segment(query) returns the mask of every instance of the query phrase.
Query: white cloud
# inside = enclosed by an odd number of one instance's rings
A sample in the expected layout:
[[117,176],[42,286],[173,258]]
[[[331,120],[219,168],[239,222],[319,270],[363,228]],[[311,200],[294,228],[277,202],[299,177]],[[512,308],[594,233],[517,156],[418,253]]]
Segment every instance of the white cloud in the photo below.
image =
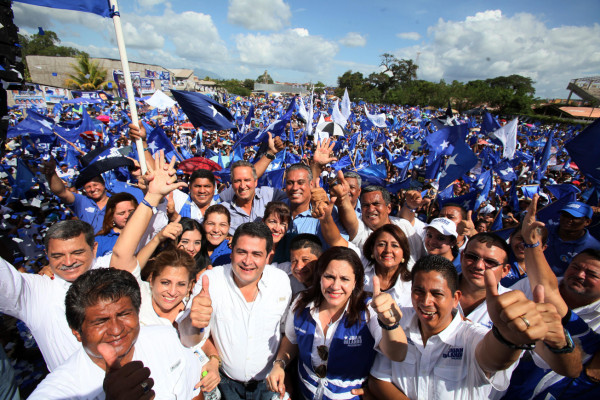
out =
[[125,38],[125,42],[128,48],[157,49],[164,47],[165,38],[157,32],[154,25],[144,22],[135,25],[129,22],[125,22],[123,25],[123,37]]
[[291,16],[290,6],[282,0],[230,0],[228,11],[228,20],[231,24],[238,25],[250,30],[267,30],[278,31],[289,25]]
[[319,36],[311,36],[305,28],[297,28],[269,35],[261,34],[255,34],[237,35],[235,39],[241,62],[257,66],[262,66],[270,68],[277,67],[304,72],[308,72],[320,74],[327,71],[339,48],[335,42],[329,41]]
[[496,76],[518,74],[532,78],[536,83],[536,95],[542,97],[565,96],[564,89],[572,78],[597,74],[597,67],[600,62],[600,44],[597,40],[600,35],[600,25],[586,26],[565,26],[550,28],[536,16],[526,13],[520,13],[510,17],[504,16],[500,10],[488,10],[465,18],[463,21],[445,21],[441,19],[434,25],[428,28],[429,43],[400,49],[395,52],[396,57],[415,59],[420,52],[418,75],[420,79],[433,80],[443,79],[450,81],[455,79],[463,81],[492,78]]
[[366,37],[365,37],[359,33],[355,32],[349,32],[345,37],[340,40],[340,43],[345,46],[350,47],[364,47],[366,44]]
[[150,9],[159,4],[161,4],[165,2],[165,0],[139,0],[136,2],[140,5],[139,6],[145,9]]
[[396,34],[397,37],[401,39],[412,40],[418,40],[422,37],[421,36],[418,32],[402,32],[404,33],[400,33]]

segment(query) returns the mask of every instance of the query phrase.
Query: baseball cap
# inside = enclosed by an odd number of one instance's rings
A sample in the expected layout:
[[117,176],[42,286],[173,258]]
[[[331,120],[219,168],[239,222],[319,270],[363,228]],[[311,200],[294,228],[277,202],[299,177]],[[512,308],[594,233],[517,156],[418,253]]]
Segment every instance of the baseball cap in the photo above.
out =
[[426,227],[430,227],[435,229],[444,235],[449,236],[453,236],[456,238],[458,235],[456,229],[456,224],[451,220],[447,218],[434,218]]
[[591,219],[593,215],[593,211],[591,207],[585,203],[579,202],[570,202],[564,207],[560,210],[568,213],[577,218],[582,217],[586,217]]

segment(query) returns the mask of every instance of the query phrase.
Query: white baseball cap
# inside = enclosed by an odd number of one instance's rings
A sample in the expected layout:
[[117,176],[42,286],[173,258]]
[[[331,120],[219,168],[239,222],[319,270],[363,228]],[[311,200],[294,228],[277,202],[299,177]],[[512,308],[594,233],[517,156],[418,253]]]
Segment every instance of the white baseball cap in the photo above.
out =
[[444,235],[449,236],[453,236],[457,239],[458,233],[457,235],[456,225],[453,221],[447,218],[435,218],[425,227],[429,227],[433,228]]

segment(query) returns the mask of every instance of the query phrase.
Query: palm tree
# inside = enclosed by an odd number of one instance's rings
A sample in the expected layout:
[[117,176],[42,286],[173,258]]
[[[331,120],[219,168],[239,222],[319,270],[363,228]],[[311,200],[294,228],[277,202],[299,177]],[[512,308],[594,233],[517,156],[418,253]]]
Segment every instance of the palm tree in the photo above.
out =
[[71,64],[76,74],[69,75],[70,79],[65,80],[65,84],[69,87],[82,90],[100,90],[110,82],[107,78],[108,73],[106,69],[100,68],[99,63],[96,61],[90,60],[88,54],[77,56],[77,64]]

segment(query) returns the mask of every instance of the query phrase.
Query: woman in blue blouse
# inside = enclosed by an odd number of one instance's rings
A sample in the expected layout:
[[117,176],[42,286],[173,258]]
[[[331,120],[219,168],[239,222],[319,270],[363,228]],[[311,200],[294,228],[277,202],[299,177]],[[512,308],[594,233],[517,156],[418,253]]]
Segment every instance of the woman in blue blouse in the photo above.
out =
[[98,241],[97,258],[111,252],[121,232],[128,220],[135,210],[138,205],[136,198],[132,195],[125,192],[121,192],[111,196],[107,202],[105,214],[101,230],[96,235],[96,243]]
[[231,263],[231,250],[229,246],[229,229],[231,221],[231,217],[229,212],[226,207],[220,204],[216,204],[208,207],[204,215],[203,227],[206,233],[207,247],[208,255],[210,256],[212,267],[216,266],[225,265]]

